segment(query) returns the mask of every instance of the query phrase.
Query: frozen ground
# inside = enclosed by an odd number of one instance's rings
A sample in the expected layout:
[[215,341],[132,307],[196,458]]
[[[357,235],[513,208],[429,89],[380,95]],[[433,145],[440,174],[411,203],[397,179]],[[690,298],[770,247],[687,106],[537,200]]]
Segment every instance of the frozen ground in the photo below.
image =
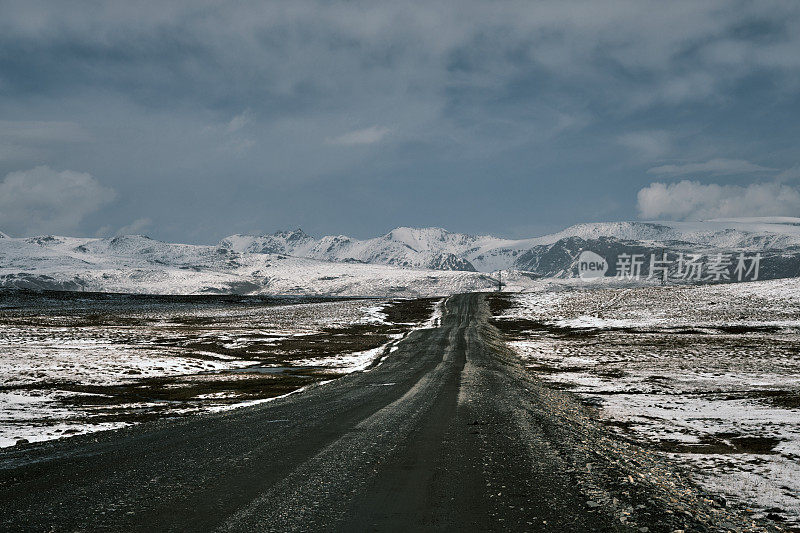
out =
[[651,287],[627,289],[577,290],[573,288],[518,295],[509,300],[493,300],[499,326],[514,337],[512,346],[529,364],[530,369],[553,386],[577,392],[587,404],[596,406],[609,425],[622,435],[657,448],[691,469],[696,480],[724,495],[728,502],[796,525],[800,524],[800,279],[695,287]]
[[116,427],[160,416],[179,416],[202,410],[215,410],[272,398],[352,371],[365,369],[409,329],[423,325],[431,314],[437,300],[339,300],[249,297],[158,297],[53,293],[38,295],[16,292],[0,293],[0,446],[11,446],[21,440],[36,441]]

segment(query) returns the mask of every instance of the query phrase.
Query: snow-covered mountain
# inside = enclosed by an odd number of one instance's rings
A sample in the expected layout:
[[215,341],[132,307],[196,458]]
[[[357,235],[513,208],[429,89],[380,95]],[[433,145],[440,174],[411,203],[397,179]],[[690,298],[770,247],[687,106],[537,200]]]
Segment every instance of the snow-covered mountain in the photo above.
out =
[[439,270],[453,270],[476,271],[469,261],[462,258],[464,250],[474,245],[476,237],[449,232],[440,228],[398,228],[381,237],[367,240],[358,240],[343,235],[322,237],[319,241],[309,236],[299,229],[292,231],[283,231],[270,235],[233,235],[220,241],[218,247],[242,253],[280,253],[329,261],[340,261],[390,265],[408,268],[425,268]]
[[218,246],[223,249],[239,252],[260,253],[282,253],[294,256],[331,261],[394,265],[402,267],[491,272],[502,269],[514,269],[534,272],[543,276],[569,277],[573,272],[575,259],[582,250],[591,250],[611,256],[627,253],[655,253],[666,249],[671,252],[712,253],[723,251],[743,251],[766,254],[780,263],[776,276],[800,275],[800,264],[795,257],[800,251],[800,219],[785,217],[732,219],[697,222],[624,222],[579,224],[554,234],[528,239],[516,240],[452,233],[440,228],[398,228],[380,237],[364,240],[343,236],[330,236],[314,239],[300,230],[281,232],[270,235],[233,235],[222,240]]
[[215,247],[166,243],[135,235],[103,239],[44,236],[25,238],[0,237],[0,287],[176,294],[217,292],[222,293],[313,294],[386,296],[441,295],[467,291],[489,290],[495,286],[494,271],[501,270],[510,290],[528,288],[540,278],[575,278],[577,258],[583,250],[591,250],[610,261],[609,274],[614,274],[614,258],[622,254],[701,253],[708,257],[721,252],[761,253],[760,279],[800,277],[800,219],[790,218],[716,220],[703,222],[625,222],[576,225],[554,234],[530,239],[514,240],[454,233],[438,228],[398,228],[378,238],[360,240],[344,236],[328,236],[316,239],[298,230],[265,235],[235,235],[225,238]]
[[218,247],[163,243],[138,234],[107,239],[91,239],[51,236],[24,238],[3,238],[0,242],[0,287],[37,289],[170,294],[224,293],[309,294],[363,296],[400,296],[445,295],[459,292],[489,290],[496,284],[493,279],[480,272],[417,270],[382,265],[337,263],[289,256],[279,253],[243,253]]

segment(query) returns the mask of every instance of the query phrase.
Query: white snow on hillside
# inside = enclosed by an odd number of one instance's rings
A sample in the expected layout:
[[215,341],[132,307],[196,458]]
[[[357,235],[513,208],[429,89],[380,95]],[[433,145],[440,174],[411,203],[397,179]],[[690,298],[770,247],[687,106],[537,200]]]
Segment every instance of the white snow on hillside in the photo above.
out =
[[750,250],[771,250],[800,245],[800,218],[782,217],[726,219],[696,222],[644,221],[579,224],[553,234],[529,239],[511,240],[484,235],[478,236],[450,232],[440,228],[414,228],[400,227],[380,237],[364,240],[360,240],[345,236],[326,236],[316,240],[299,230],[268,235],[233,235],[220,241],[219,247],[233,251],[279,253],[331,261],[356,261],[419,268],[470,268],[485,272],[513,268],[517,257],[533,248],[552,245],[564,239],[574,238],[592,240],[604,237],[646,243],[682,243],[708,247]]
[[442,295],[460,292],[491,289],[495,282],[488,276],[474,272],[417,270],[370,264],[335,263],[276,254],[238,253],[216,247],[162,243],[143,236],[123,236],[110,239],[91,239],[45,236],[29,238],[8,238],[0,241],[0,286],[28,288],[171,294],[190,294],[214,292],[391,296]]
[[281,232],[271,235],[235,235],[225,238],[216,246],[169,244],[138,235],[119,236],[109,239],[42,236],[27,238],[0,237],[0,287],[176,294],[219,292],[230,293],[362,295],[381,296],[444,295],[463,291],[490,290],[496,285],[493,272],[503,269],[508,290],[527,290],[539,283],[521,271],[530,270],[542,275],[570,278],[574,259],[582,248],[605,242],[595,239],[606,238],[647,247],[735,249],[753,252],[767,251],[790,258],[773,269],[773,277],[796,276],[797,263],[794,259],[800,248],[800,218],[769,218],[717,220],[702,222],[627,222],[579,224],[555,234],[529,239],[513,240],[453,233],[440,228],[398,228],[380,237],[363,241],[344,236],[328,236],[316,239],[299,230]]
[[299,230],[287,232],[279,232],[273,235],[235,235],[225,238],[219,243],[219,247],[241,252],[251,252],[282,253],[298,256],[330,261],[355,261],[367,263],[386,264],[411,268],[456,269],[469,270],[459,256],[467,249],[473,246],[476,238],[468,235],[452,233],[440,228],[398,228],[383,236],[373,239],[359,240],[344,236],[326,236],[316,240]]

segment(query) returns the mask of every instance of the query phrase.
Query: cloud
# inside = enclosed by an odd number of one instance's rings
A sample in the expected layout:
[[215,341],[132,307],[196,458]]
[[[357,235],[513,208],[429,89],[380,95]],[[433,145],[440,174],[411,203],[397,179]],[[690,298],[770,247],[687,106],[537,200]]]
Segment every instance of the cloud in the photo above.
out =
[[696,181],[685,180],[675,183],[667,184],[659,182],[652,183],[638,192],[637,205],[641,219],[697,220],[727,217],[781,216],[800,216],[800,191],[787,185],[776,183],[753,184],[745,186],[710,184],[702,184]]
[[325,139],[326,144],[341,145],[349,146],[350,145],[358,145],[373,144],[381,141],[392,131],[388,128],[376,126],[366,128],[349,132],[336,137]]
[[67,144],[72,147],[74,144],[91,140],[91,136],[81,125],[74,122],[62,121],[20,121],[0,120],[0,161],[11,161],[41,158],[55,147]]
[[[676,0],[667,4],[657,0],[458,2],[332,2],[324,0],[219,3],[190,1],[118,3],[104,10],[35,0],[4,3],[0,23],[0,93],[0,174],[45,163],[57,169],[95,169],[103,184],[127,192],[117,207],[91,219],[92,227],[107,226],[109,235],[139,216],[137,202],[148,202],[148,213],[171,213],[173,222],[159,220],[154,236],[171,240],[206,239],[232,225],[243,231],[282,226],[300,213],[312,231],[366,234],[391,224],[423,224],[453,196],[449,181],[459,177],[459,203],[484,206],[482,219],[471,208],[438,215],[437,224],[503,233],[530,220],[532,210],[549,225],[568,224],[586,217],[575,205],[575,188],[594,198],[600,191],[618,199],[654,181],[707,178],[708,174],[665,173],[641,182],[641,166],[697,164],[720,155],[783,169],[794,162],[800,78],[800,4],[794,0],[770,0],[767,4],[732,0]],[[486,206],[486,192],[494,178],[508,201]],[[606,216],[627,219],[636,215],[633,201]],[[71,142],[81,136],[76,123],[91,133],[90,142]],[[391,197],[393,209],[374,207]],[[761,180],[767,172],[744,168]],[[426,191],[413,199],[406,191]]]
[[248,109],[233,117],[228,123],[226,127],[226,133],[230,134],[234,133],[238,131],[251,122],[253,118],[253,113]]
[[227,123],[206,126],[205,131],[209,132],[218,137],[219,141],[218,149],[239,156],[243,155],[255,145],[256,141],[247,135],[244,128],[253,122],[254,114],[249,108],[232,117]]
[[89,140],[90,136],[81,125],[73,122],[55,121],[18,121],[0,120],[0,138],[8,140],[28,142],[79,142]]
[[791,181],[800,180],[800,165],[796,165],[782,171],[776,175],[775,180],[779,182],[784,182]]
[[242,138],[236,137],[226,140],[221,146],[221,148],[226,151],[233,153],[237,155],[242,155],[256,144],[254,140],[247,138]]
[[27,170],[8,173],[0,184],[0,227],[16,235],[24,235],[34,233],[69,233],[75,231],[84,218],[115,198],[116,194],[113,189],[103,186],[89,174],[67,170],[59,172],[46,166],[40,166]]
[[120,228],[116,233],[116,235],[122,235],[141,234],[144,229],[151,226],[153,222],[150,218],[140,218],[127,225]]
[[742,174],[756,172],[773,172],[778,169],[758,165],[745,160],[735,159],[716,158],[702,163],[673,164],[654,167],[649,169],[646,173],[657,175],[670,175],[677,176],[691,174],[706,173],[714,175],[727,175]]
[[662,156],[670,151],[671,147],[671,136],[668,132],[659,130],[653,130],[651,131],[642,131],[626,133],[617,137],[618,143],[639,153],[644,157],[649,158],[654,158]]

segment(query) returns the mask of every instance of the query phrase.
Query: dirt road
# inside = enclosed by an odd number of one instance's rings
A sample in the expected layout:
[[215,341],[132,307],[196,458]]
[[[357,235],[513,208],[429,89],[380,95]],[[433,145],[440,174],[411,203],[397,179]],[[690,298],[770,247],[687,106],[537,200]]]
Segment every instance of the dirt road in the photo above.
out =
[[473,294],[448,298],[440,326],[411,332],[379,366],[263,405],[185,419],[147,423],[140,426],[0,452],[0,530],[279,531],[539,530],[548,531],[649,531],[745,529],[752,523],[721,508],[649,452],[615,438],[594,422],[590,413],[567,394],[542,387],[508,352],[498,331],[490,325],[484,296]]

